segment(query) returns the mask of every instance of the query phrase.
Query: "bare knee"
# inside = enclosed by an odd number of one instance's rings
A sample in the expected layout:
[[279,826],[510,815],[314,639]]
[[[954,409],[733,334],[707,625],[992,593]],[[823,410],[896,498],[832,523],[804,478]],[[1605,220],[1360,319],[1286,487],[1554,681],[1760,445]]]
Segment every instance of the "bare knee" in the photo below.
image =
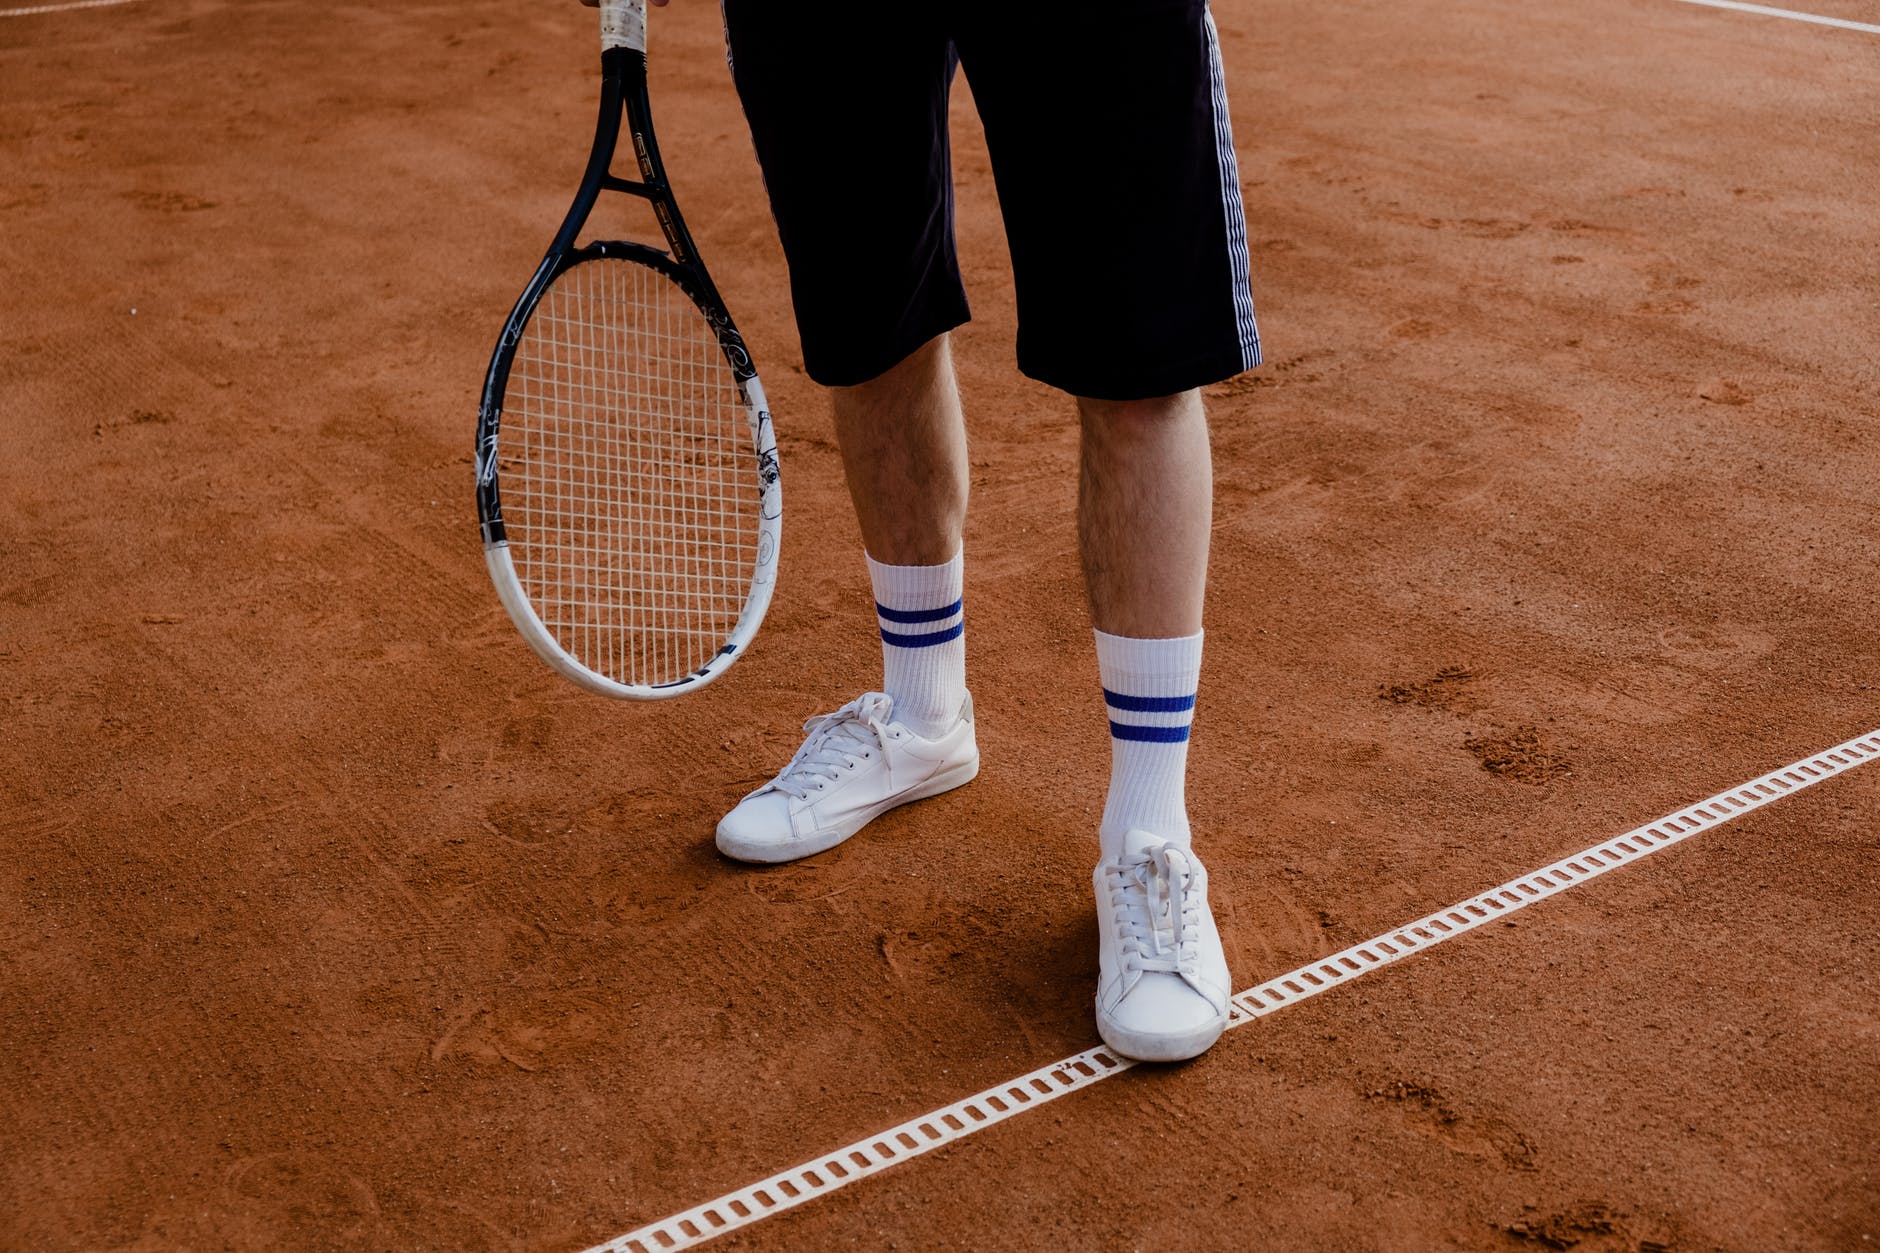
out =
[[1121,433],[1133,429],[1152,428],[1201,416],[1202,410],[1199,390],[1191,390],[1168,396],[1129,400],[1105,400],[1082,397],[1076,399],[1083,425]]
[[928,341],[872,379],[857,384],[830,388],[837,406],[861,409],[890,406],[921,395],[937,385],[951,379],[949,336],[944,333]]

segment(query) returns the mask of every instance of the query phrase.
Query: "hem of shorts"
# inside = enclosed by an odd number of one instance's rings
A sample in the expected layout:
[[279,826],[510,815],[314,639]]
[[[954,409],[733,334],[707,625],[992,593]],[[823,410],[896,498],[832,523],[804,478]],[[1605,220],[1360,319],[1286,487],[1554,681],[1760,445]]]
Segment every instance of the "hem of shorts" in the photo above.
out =
[[1019,368],[1024,375],[1076,397],[1107,401],[1131,401],[1167,397],[1224,381],[1261,364],[1261,355],[1257,343],[1250,354],[1239,346],[1196,356],[1149,371],[1094,377],[1072,370],[1058,370],[1020,359]]
[[805,373],[817,384],[827,387],[848,387],[867,383],[886,373],[932,340],[970,322],[970,312],[961,311],[938,319],[918,331],[898,337],[885,349],[862,359],[863,366],[832,370],[811,362],[805,354]]

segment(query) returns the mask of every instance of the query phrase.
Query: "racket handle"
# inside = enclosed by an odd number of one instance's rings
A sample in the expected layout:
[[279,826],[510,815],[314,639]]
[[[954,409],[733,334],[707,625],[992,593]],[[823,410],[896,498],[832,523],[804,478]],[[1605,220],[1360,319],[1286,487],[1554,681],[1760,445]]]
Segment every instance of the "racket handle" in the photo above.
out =
[[646,11],[645,0],[600,0],[601,30],[601,42],[604,51],[621,47],[644,53],[646,49]]

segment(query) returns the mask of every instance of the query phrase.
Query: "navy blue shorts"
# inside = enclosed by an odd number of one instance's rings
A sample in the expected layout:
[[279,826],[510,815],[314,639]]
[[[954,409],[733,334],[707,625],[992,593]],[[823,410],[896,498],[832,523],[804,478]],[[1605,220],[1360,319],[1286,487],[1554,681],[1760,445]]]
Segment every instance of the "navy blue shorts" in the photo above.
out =
[[1244,220],[1216,32],[1203,0],[724,0],[733,75],[751,130],[787,260],[807,372],[825,386],[869,381],[969,315],[955,254],[947,110],[954,69],[963,65],[984,125],[1016,278],[1019,366],[1026,374],[1077,396],[1117,400],[1169,395],[1235,375],[1259,362]]

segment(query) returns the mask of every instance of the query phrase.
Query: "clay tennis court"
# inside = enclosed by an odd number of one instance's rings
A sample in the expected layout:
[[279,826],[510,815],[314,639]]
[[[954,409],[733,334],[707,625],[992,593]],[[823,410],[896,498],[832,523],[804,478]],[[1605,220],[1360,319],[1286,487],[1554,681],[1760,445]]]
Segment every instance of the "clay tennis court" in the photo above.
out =
[[[970,789],[895,812],[839,850],[778,870],[730,864],[710,843],[719,814],[789,756],[804,717],[848,698],[880,672],[866,576],[823,401],[801,372],[781,258],[709,3],[681,0],[652,16],[653,100],[678,197],[764,373],[777,420],[787,505],[780,591],[751,656],[686,700],[625,706],[578,693],[528,652],[489,589],[476,532],[469,452],[492,340],[563,212],[591,140],[595,16],[568,0],[380,5],[144,0],[0,21],[0,929],[0,1247],[583,1250],[1095,1045],[1091,859],[1108,746],[1074,548],[1075,425],[1064,400],[1015,373],[1009,263],[967,84],[956,86],[957,220],[975,319],[954,341],[974,445],[967,643],[985,770]],[[1219,0],[1267,367],[1211,392],[1217,491],[1208,647],[1188,791],[1237,987],[1251,987],[1880,725],[1877,540],[1880,34],[1664,0]],[[1855,769],[1234,1032],[1192,1065],[1136,1068],[723,1236],[721,1248],[1854,1250],[1880,1245],[1880,769]],[[1065,201],[1127,221],[1128,153]],[[1868,0],[1811,0],[1811,13],[1880,24]]]

